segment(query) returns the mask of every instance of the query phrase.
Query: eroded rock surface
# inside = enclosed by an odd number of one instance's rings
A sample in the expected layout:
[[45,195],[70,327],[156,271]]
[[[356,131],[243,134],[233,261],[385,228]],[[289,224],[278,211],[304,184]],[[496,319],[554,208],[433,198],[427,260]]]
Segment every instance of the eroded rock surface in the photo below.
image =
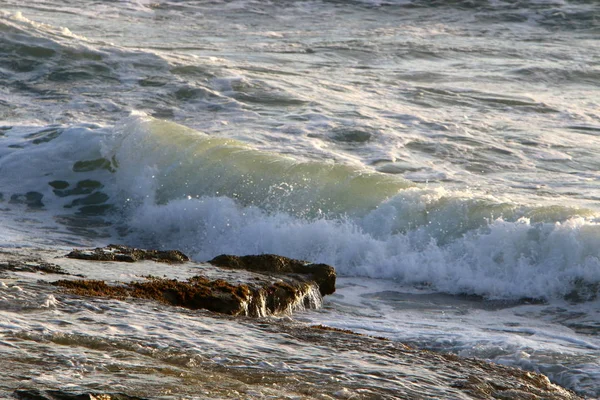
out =
[[46,390],[24,389],[20,389],[15,391],[13,395],[16,399],[25,400],[144,400],[141,398],[119,393],[75,393],[59,390]]
[[335,289],[336,274],[334,268],[325,264],[315,264],[305,261],[292,259],[285,257],[272,254],[237,256],[222,254],[207,262],[220,267],[235,269],[241,269],[258,272],[265,272],[281,274],[295,274],[308,275],[319,287],[320,292],[322,296],[334,293]]
[[[0,369],[0,397],[30,400],[58,400],[168,398],[284,398],[291,397],[311,399],[337,398],[378,399],[581,399],[577,395],[552,383],[542,375],[484,361],[416,349],[397,342],[321,325],[309,326],[288,318],[275,318],[264,320],[231,318],[227,315],[254,315],[287,311],[310,300],[310,296],[301,297],[302,290],[309,290],[320,299],[320,294],[312,276],[297,274],[298,270],[311,264],[275,256],[225,257],[249,268],[228,269],[201,263],[180,263],[167,266],[144,260],[133,264],[107,262],[99,264],[77,259],[65,259],[62,252],[25,249],[0,252],[0,267],[6,285],[0,287],[8,317],[0,348],[4,367]],[[159,312],[150,311],[144,304],[116,305],[112,302],[78,298],[70,294],[123,299],[140,298],[193,309],[206,307],[205,302],[222,305],[219,313],[199,312],[173,307],[152,307]],[[45,263],[61,267],[71,274],[84,270],[95,279],[82,280],[70,275],[59,277],[44,273],[22,273],[30,265],[35,272]],[[169,327],[168,333],[157,340],[156,328]],[[188,339],[200,336],[197,346],[187,346]],[[131,277],[131,282],[114,282],[123,277]],[[48,285],[57,279],[60,290]],[[164,274],[170,276],[159,278],[148,274]],[[49,329],[36,329],[44,323]]]
[[156,250],[145,250],[122,245],[116,245],[112,244],[106,247],[87,250],[74,250],[67,255],[67,257],[77,259],[99,261],[109,261],[132,262],[143,260],[149,260],[168,263],[180,263],[190,261],[189,257],[178,250],[168,250],[164,251]]
[[[262,316],[280,314],[290,314],[294,309],[317,308],[321,303],[321,296],[335,292],[335,271],[333,267],[322,264],[314,264],[274,255],[249,256],[241,257],[222,255],[211,261],[213,265],[234,269],[243,269],[251,272],[233,274],[224,270],[220,270],[230,276],[214,277],[214,271],[208,271],[205,264],[196,264],[198,270],[203,269],[214,278],[199,275],[183,280],[154,277],[145,277],[145,281],[136,281],[125,283],[111,283],[101,280],[60,280],[52,283],[77,295],[123,299],[128,298],[137,298],[154,300],[165,304],[193,309],[204,309],[230,315]],[[106,247],[89,250],[75,250],[66,257],[86,260],[135,262],[141,260],[178,263],[188,260],[187,256],[176,250],[167,251],[145,250],[119,245],[111,245]]]
[[121,285],[110,285],[103,281],[93,280],[60,280],[52,284],[66,288],[72,293],[83,296],[106,297],[124,299],[129,297],[155,300],[166,304],[194,309],[207,309],[211,311],[232,315],[247,314],[248,303],[251,298],[250,289],[245,285],[232,285],[223,280],[211,281],[205,278],[198,276],[185,281],[178,281],[173,279],[151,278],[144,282],[132,282]]
[[544,375],[473,358],[465,358],[452,354],[444,354],[413,348],[400,343],[358,334],[351,331],[342,330],[321,325],[308,327],[310,329],[299,329],[285,325],[279,326],[291,336],[309,342],[321,343],[326,342],[332,351],[339,353],[352,352],[359,348],[361,352],[375,354],[383,360],[393,363],[402,370],[410,370],[424,366],[426,371],[433,371],[444,379],[449,387],[458,391],[455,395],[438,397],[413,395],[404,393],[404,389],[411,390],[418,390],[418,385],[425,387],[434,386],[434,381],[429,382],[425,375],[415,387],[408,386],[400,390],[381,393],[381,398],[402,398],[411,399],[434,398],[465,398],[458,393],[464,393],[471,399],[525,400],[569,400],[582,399],[578,395],[553,383]]
[[291,313],[294,309],[303,308],[314,308],[320,305],[320,298],[315,298],[315,294],[310,284],[306,282],[276,282],[269,284],[264,281],[245,284],[233,284],[221,279],[211,280],[201,276],[196,276],[184,281],[152,277],[142,282],[131,282],[123,284],[109,284],[104,281],[96,280],[59,280],[52,284],[62,287],[74,294],[82,296],[104,297],[120,299],[135,298],[154,300],[165,304],[193,309],[205,309],[215,312],[231,315],[262,316]]
[[54,274],[69,275],[69,273],[56,264],[34,257],[30,258],[24,258],[16,254],[13,254],[9,252],[0,252],[0,258],[3,258],[0,262],[0,272],[4,271],[27,272],[40,272],[48,274]]

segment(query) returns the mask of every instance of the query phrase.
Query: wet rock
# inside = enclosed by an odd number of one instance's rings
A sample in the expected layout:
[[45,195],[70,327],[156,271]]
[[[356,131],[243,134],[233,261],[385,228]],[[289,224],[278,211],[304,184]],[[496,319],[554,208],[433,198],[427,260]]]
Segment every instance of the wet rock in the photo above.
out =
[[474,359],[464,360],[455,356],[455,360],[468,363],[474,363],[478,367],[488,371],[489,375],[485,376],[471,374],[465,379],[457,381],[450,385],[465,392],[477,399],[489,399],[510,400],[514,399],[533,400],[547,399],[578,398],[574,394],[551,383],[546,376],[540,374],[519,370],[515,368],[491,365],[487,365],[482,361]]
[[80,207],[77,212],[77,216],[91,216],[89,217],[98,216],[103,216],[109,211],[113,209],[113,206],[109,204],[104,204],[102,205],[91,205]]
[[110,285],[103,281],[87,280],[76,281],[72,280],[60,280],[53,284],[69,289],[72,293],[83,296],[109,297],[122,299],[129,297],[155,300],[169,305],[185,307],[191,309],[207,309],[211,311],[232,315],[244,314],[244,305],[250,301],[250,291],[246,285],[232,285],[222,280],[211,281],[202,277],[194,277],[186,281],[178,281],[173,279],[151,278],[144,282],[130,282],[124,286]]
[[9,203],[14,204],[23,204],[30,208],[43,208],[44,206],[43,201],[42,203],[43,194],[36,192],[31,191],[24,194],[13,194],[10,199]]
[[28,139],[32,139],[32,143],[37,145],[48,142],[57,138],[63,133],[63,129],[52,127],[24,136]]
[[282,281],[269,284],[262,281],[235,284],[221,279],[211,280],[202,276],[195,276],[185,281],[154,277],[147,277],[145,281],[122,284],[109,284],[104,281],[94,280],[59,280],[52,284],[65,288],[73,294],[81,296],[106,297],[119,299],[136,298],[154,300],[169,305],[183,307],[195,310],[202,309],[229,315],[261,316],[288,313],[299,306],[304,306],[310,293],[311,286],[305,282],[299,282],[287,283]]
[[120,393],[72,393],[60,390],[47,390],[25,389],[18,389],[12,394],[16,399],[27,400],[143,400],[143,398],[128,395]]
[[[321,305],[323,295],[335,292],[335,271],[333,267],[323,264],[314,264],[275,255],[246,256],[242,257],[223,255],[211,260],[212,265],[227,269],[207,268],[206,264],[196,265],[205,271],[203,276],[194,276],[185,281],[150,276],[141,281],[120,284],[91,280],[63,280],[52,283],[77,295],[116,298],[120,299],[135,298],[155,300],[165,304],[193,309],[205,309],[215,312],[231,315],[261,316],[281,314],[291,314],[294,309],[316,308]],[[103,248],[71,251],[66,257],[84,260],[133,262],[141,260],[148,260],[171,263],[179,263],[190,261],[187,256],[176,250],[163,251],[139,249],[121,245],[110,245]],[[246,271],[231,272],[231,269]]]
[[58,265],[39,260],[29,259],[31,260],[8,260],[4,262],[0,262],[0,271],[34,272],[41,272],[50,274],[54,274],[69,275],[69,273],[64,270]]
[[[286,323],[278,323],[278,327],[292,337],[305,342],[314,342],[320,345],[327,345],[331,351],[340,354],[357,351],[375,355],[382,360],[386,359],[397,365],[401,365],[407,370],[418,369],[425,366],[426,375],[430,373],[438,374],[443,385],[457,390],[451,396],[448,390],[445,395],[432,396],[425,378],[415,386],[415,381],[409,380],[410,384],[386,389],[383,385],[375,398],[400,398],[404,399],[443,398],[457,398],[512,400],[520,399],[551,400],[582,400],[576,394],[553,383],[544,375],[494,363],[474,358],[466,358],[453,354],[442,354],[431,351],[418,349],[390,340],[383,340],[365,335],[353,334],[346,330],[317,326],[302,328]],[[387,375],[401,381],[405,379],[399,375]]]
[[291,259],[286,257],[270,254],[240,256],[228,255],[223,254],[216,257],[209,261],[209,263],[219,267],[235,269],[242,269],[257,272],[264,272],[280,274],[297,274],[306,275],[318,285],[321,295],[324,296],[335,292],[336,273],[334,268],[325,264],[313,264],[306,261]]
[[[86,324],[114,323],[113,314],[98,311],[92,318],[76,315],[81,328],[71,332],[67,327],[56,335],[29,330],[15,331],[9,339],[18,339],[15,352],[5,351],[2,356],[3,366],[0,370],[0,397],[30,400],[71,400],[96,399],[135,400],[140,398],[132,395],[102,391],[112,382],[117,382],[137,396],[191,398],[243,398],[267,397],[328,398],[341,396],[370,399],[408,399],[439,398],[581,400],[577,395],[552,383],[542,375],[477,359],[417,349],[392,340],[382,340],[350,331],[321,325],[307,326],[304,322],[281,318],[255,321],[245,320],[241,324],[250,330],[248,337],[235,340],[255,340],[257,334],[264,334],[274,350],[280,342],[292,350],[293,368],[272,368],[277,363],[288,360],[288,351],[271,350],[256,346],[242,346],[239,357],[251,356],[252,368],[240,368],[238,355],[221,363],[192,351],[173,342],[165,350],[152,344],[156,342],[153,330],[118,342],[112,335],[86,335]],[[286,305],[284,300],[292,289],[311,288],[318,295],[315,284],[302,281],[300,275],[280,273],[281,267],[274,267],[271,272],[259,273],[190,263],[170,266],[159,270],[178,270],[177,274],[192,271],[200,271],[210,277],[194,277],[184,281],[150,277],[144,280],[125,284],[100,281],[65,280],[61,290],[88,296],[152,299],[166,304],[203,307],[202,300],[194,296],[210,291],[214,297],[238,297],[249,303],[249,311],[256,304]],[[60,250],[37,250],[29,248],[0,250],[0,264],[30,264],[32,260],[62,263],[71,273],[85,268],[86,261],[57,259]],[[35,308],[20,309],[19,319],[33,314],[36,322],[45,314],[54,318],[37,300],[50,294],[60,297],[53,288],[49,291],[44,278],[14,274],[25,291],[20,295],[36,292]],[[203,329],[197,333],[206,336],[207,354],[232,339],[226,329]],[[90,380],[78,378],[80,367],[65,363],[65,353],[74,359],[86,359],[86,366],[101,365],[102,369],[94,369]],[[62,377],[69,389],[51,390],[38,378],[45,370]],[[151,263],[130,264],[112,264],[133,273],[138,266],[141,273],[148,273],[144,266],[158,267]],[[213,321],[221,327],[232,322],[228,317],[202,314],[207,324]],[[76,301],[61,302],[59,297],[57,307],[66,307],[64,311],[75,310]],[[200,314],[181,309],[173,310],[173,314],[186,318]],[[349,360],[373,360],[377,363],[353,363]],[[111,363],[104,364],[103,354],[111,355]],[[254,362],[258,350],[264,365]],[[298,354],[310,355],[304,364]],[[106,304],[100,309],[107,310],[112,305]],[[156,316],[160,317],[166,314],[162,309]],[[126,360],[114,364],[112,360]],[[355,377],[373,377],[364,380]]]
[[189,257],[177,250],[168,250],[164,251],[156,250],[147,250],[129,247],[128,246],[112,244],[106,247],[89,250],[74,250],[67,255],[68,258],[72,258],[85,260],[104,261],[134,262],[142,260],[150,260],[158,262],[173,263],[181,263],[189,261]]
[[94,191],[103,187],[102,183],[98,181],[94,180],[86,179],[87,180],[82,180],[76,183],[75,187],[68,189],[69,183],[65,181],[53,181],[48,184],[54,188],[53,192],[58,196],[62,197],[82,195],[92,194]]
[[55,189],[60,190],[61,190],[65,189],[69,187],[69,183],[65,181],[57,180],[55,180],[47,183]]
[[600,283],[588,283],[580,278],[573,281],[573,287],[571,291],[564,296],[565,300],[566,300],[572,303],[580,303],[597,300],[598,295],[600,288]]
[[[389,339],[384,337],[367,335],[364,335],[360,333],[351,330],[332,327],[320,324],[321,325],[312,325],[308,328],[315,329],[330,332],[340,333],[361,336],[365,336],[379,340],[388,341]],[[408,346],[405,347],[409,348]]]
[[65,206],[65,208],[69,208],[81,205],[93,205],[105,203],[110,197],[104,193],[100,192],[95,192],[87,196],[73,200],[70,204]]
[[335,141],[339,142],[354,143],[361,143],[369,141],[373,135],[372,133],[366,130],[362,130],[358,128],[345,127],[341,127],[333,130],[331,138]]
[[343,329],[332,327],[327,326],[320,324],[322,325],[314,325],[310,326],[310,328],[315,329],[317,329],[325,331],[335,332],[349,334],[362,336],[362,334],[347,329]]
[[110,286],[105,281],[97,280],[61,280],[51,283],[56,286],[60,286],[68,289],[71,293],[81,296],[112,297],[110,298],[125,298],[129,296],[129,291],[126,287],[118,286]]
[[103,169],[107,170],[111,172],[115,172],[113,168],[110,161],[104,158],[99,158],[99,159],[80,161],[75,162],[72,168],[74,172],[87,172],[96,170]]

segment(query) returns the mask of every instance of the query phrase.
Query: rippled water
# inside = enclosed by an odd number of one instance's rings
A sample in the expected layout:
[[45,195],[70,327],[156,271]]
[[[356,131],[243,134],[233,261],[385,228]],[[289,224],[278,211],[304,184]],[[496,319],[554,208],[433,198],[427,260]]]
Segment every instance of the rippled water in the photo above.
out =
[[[182,249],[201,262],[220,253],[244,254],[270,252],[334,265],[342,278],[339,293],[326,301],[324,310],[301,316],[301,320],[369,332],[417,345],[541,371],[563,385],[593,397],[599,395],[597,290],[600,279],[599,171],[600,167],[600,8],[596,1],[541,0],[438,1],[426,0],[354,1],[124,1],[118,2],[22,1],[4,0],[0,6],[0,243],[4,246],[92,246],[118,241],[136,245]],[[7,299],[8,319],[22,321],[4,329],[32,346],[50,339],[28,339],[33,326],[27,313],[13,312]],[[88,335],[102,342],[106,333],[96,332]]]

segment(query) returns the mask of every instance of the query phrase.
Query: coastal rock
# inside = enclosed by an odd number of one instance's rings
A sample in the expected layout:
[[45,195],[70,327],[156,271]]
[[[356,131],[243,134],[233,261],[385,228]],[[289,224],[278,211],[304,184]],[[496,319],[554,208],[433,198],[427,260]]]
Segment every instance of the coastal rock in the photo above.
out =
[[[0,368],[0,397],[28,400],[83,400],[90,399],[133,400],[158,397],[189,398],[253,398],[262,397],[396,399],[450,398],[455,399],[510,399],[581,400],[579,396],[552,383],[543,375],[482,360],[418,349],[398,342],[325,325],[313,325],[287,318],[272,318],[267,320],[235,319],[225,315],[258,315],[258,310],[285,312],[305,304],[310,295],[303,297],[299,291],[309,290],[320,299],[318,287],[300,275],[284,273],[286,261],[273,256],[282,263],[270,265],[268,272],[227,269],[201,263],[172,264],[167,267],[148,261],[129,264],[113,262],[95,266],[117,277],[129,276],[136,280],[128,283],[76,279],[71,275],[54,284],[74,295],[124,299],[148,299],[166,304],[196,309],[205,307],[204,301],[222,306],[218,313],[197,313],[184,308],[123,306],[60,294],[48,283],[58,278],[52,276],[24,274],[19,270],[4,270],[8,284],[19,283],[19,291],[1,290],[10,317],[17,306],[21,312],[13,324],[30,315],[36,316],[33,327],[44,319],[54,330],[14,329],[3,339],[2,358],[6,368]],[[84,270],[89,261],[61,258],[62,252],[26,248],[0,252],[0,263],[56,262],[69,273]],[[56,297],[52,310],[38,304],[49,296]],[[171,279],[148,276],[153,271],[164,271]],[[104,334],[108,328],[123,330],[120,334]],[[41,380],[39,376],[52,376],[53,380]],[[168,328],[161,337],[157,335],[161,328]],[[207,276],[194,276],[199,270]]]
[[229,315],[261,316],[283,314],[290,314],[294,309],[303,308],[314,308],[320,305],[321,300],[309,283],[300,281],[279,282],[267,283],[263,280],[238,284],[230,283],[223,279],[211,280],[201,276],[195,276],[185,281],[153,277],[148,277],[146,281],[121,284],[109,284],[104,281],[96,280],[61,280],[53,282],[53,285],[63,287],[71,293],[81,296],[106,297],[119,299],[136,298],[153,300],[173,306],[183,307],[195,310],[202,309]]
[[280,274],[295,274],[308,275],[318,286],[322,296],[328,295],[335,292],[336,273],[334,268],[325,264],[313,264],[306,261],[298,260],[272,254],[253,255],[241,256],[228,255],[222,254],[207,262],[223,268],[238,269],[243,269],[256,272],[264,272]]
[[52,284],[66,288],[72,293],[83,296],[107,297],[120,299],[131,298],[138,298],[155,300],[165,304],[193,309],[207,309],[211,311],[232,315],[246,314],[247,306],[251,299],[250,289],[245,285],[232,285],[223,280],[211,281],[205,278],[198,276],[185,281],[178,281],[174,279],[150,278],[144,282],[131,282],[124,285],[110,285],[103,281],[93,280],[59,280]]
[[[144,281],[134,281],[126,283],[110,283],[100,280],[61,280],[53,282],[53,285],[65,288],[68,292],[82,296],[104,297],[121,299],[136,298],[152,300],[173,306],[183,307],[195,310],[202,309],[229,315],[261,316],[283,314],[291,314],[295,309],[316,308],[321,305],[323,295],[335,292],[335,271],[333,267],[323,264],[314,264],[275,255],[246,256],[242,257],[223,255],[210,261],[216,267],[207,268],[206,264],[193,265],[194,269],[202,269],[206,275],[197,275],[183,280],[146,276]],[[180,263],[189,259],[177,250],[163,251],[139,249],[118,245],[111,245],[106,247],[89,250],[75,250],[66,257],[86,260],[134,262],[140,260],[148,260],[173,263]],[[232,273],[230,269],[247,270]]]
[[436,352],[414,348],[394,341],[358,334],[352,331],[317,325],[301,329],[281,323],[279,327],[292,337],[308,342],[327,343],[331,350],[339,354],[359,350],[366,354],[375,354],[397,365],[401,365],[407,370],[424,367],[428,373],[433,370],[443,378],[444,384],[456,390],[456,394],[437,397],[404,392],[404,390],[425,391],[428,385],[424,376],[422,388],[412,387],[414,382],[401,389],[395,388],[388,390],[382,387],[378,398],[420,399],[425,398],[459,398],[511,400],[581,400],[578,395],[553,383],[544,375],[486,361],[474,358],[466,358],[453,354],[441,354]]
[[145,250],[122,245],[116,245],[112,244],[102,248],[97,248],[89,250],[73,250],[66,257],[78,259],[100,261],[109,261],[132,262],[143,260],[149,260],[168,263],[181,263],[189,261],[189,257],[178,250],[168,250],[164,251],[158,250]]
[[10,259],[0,262],[0,271],[31,272],[40,272],[50,274],[71,275],[64,270],[58,265],[37,259],[25,259],[21,260],[17,259]]
[[119,393],[71,393],[60,390],[47,390],[23,389],[18,389],[12,394],[16,399],[25,400],[143,400],[142,398]]

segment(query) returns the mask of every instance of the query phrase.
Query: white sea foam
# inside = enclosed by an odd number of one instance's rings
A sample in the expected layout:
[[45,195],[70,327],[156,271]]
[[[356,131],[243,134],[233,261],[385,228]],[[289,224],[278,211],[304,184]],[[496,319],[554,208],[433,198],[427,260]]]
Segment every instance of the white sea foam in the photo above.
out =
[[564,296],[575,288],[577,281],[592,284],[600,281],[600,256],[597,244],[600,233],[600,225],[576,218],[558,224],[544,223],[532,224],[524,218],[512,223],[499,219],[485,227],[469,232],[441,247],[422,227],[406,233],[397,233],[376,237],[360,225],[363,221],[317,219],[308,221],[285,214],[268,214],[254,207],[241,207],[229,198],[202,198],[198,199],[172,201],[165,205],[144,204],[131,213],[128,223],[138,241],[162,246],[183,248],[202,261],[223,253],[245,254],[258,253],[274,253],[335,265],[341,275],[394,279],[407,283],[430,284],[436,289],[452,293],[470,293],[495,298],[543,297],[548,298]]
[[[247,145],[227,139],[213,138],[173,124],[162,125],[139,115],[108,136],[108,130],[66,129],[51,142],[10,149],[0,160],[0,169],[21,172],[3,177],[5,196],[10,197],[32,191],[43,195],[42,201],[49,214],[31,214],[40,223],[20,226],[7,222],[15,231],[4,231],[4,241],[14,241],[18,232],[43,226],[63,230],[51,217],[77,211],[66,207],[87,194],[59,197],[48,183],[56,180],[68,182],[72,189],[78,181],[93,179],[100,182],[117,214],[110,218],[138,244],[180,248],[192,254],[199,260],[207,260],[221,253],[274,253],[335,265],[341,275],[393,279],[412,284],[429,284],[437,290],[453,293],[471,293],[493,298],[562,297],[573,291],[585,290],[600,281],[600,226],[589,211],[559,207],[526,207],[501,199],[470,192],[450,191],[442,188],[410,187],[403,180],[387,175],[362,172],[354,168],[311,163],[303,164],[296,160],[257,151]],[[73,147],[79,160],[114,159],[115,174],[103,169],[82,173],[73,171]],[[18,143],[23,134],[15,131],[7,140]],[[41,179],[39,173],[44,167],[52,173]]]
[[[565,208],[526,207],[467,192],[462,193],[424,187],[407,188],[401,179],[393,186],[388,176],[369,175],[353,190],[354,178],[363,176],[352,169],[335,170],[336,183],[345,185],[337,196],[335,189],[328,191],[330,167],[324,164],[301,170],[294,176],[296,161],[260,152],[234,141],[211,138],[176,125],[134,120],[104,149],[106,158],[115,158],[119,166],[116,172],[117,196],[130,204],[125,214],[131,237],[142,243],[184,249],[202,261],[221,253],[274,253],[335,265],[342,275],[392,279],[413,284],[428,284],[444,292],[477,294],[492,298],[561,297],[584,285],[593,285],[600,281],[600,225],[587,215],[589,211]],[[273,187],[303,181],[311,182],[273,195]],[[351,197],[352,190],[376,196],[356,204]],[[299,212],[320,203],[319,214]],[[280,210],[278,203],[294,205]]]

